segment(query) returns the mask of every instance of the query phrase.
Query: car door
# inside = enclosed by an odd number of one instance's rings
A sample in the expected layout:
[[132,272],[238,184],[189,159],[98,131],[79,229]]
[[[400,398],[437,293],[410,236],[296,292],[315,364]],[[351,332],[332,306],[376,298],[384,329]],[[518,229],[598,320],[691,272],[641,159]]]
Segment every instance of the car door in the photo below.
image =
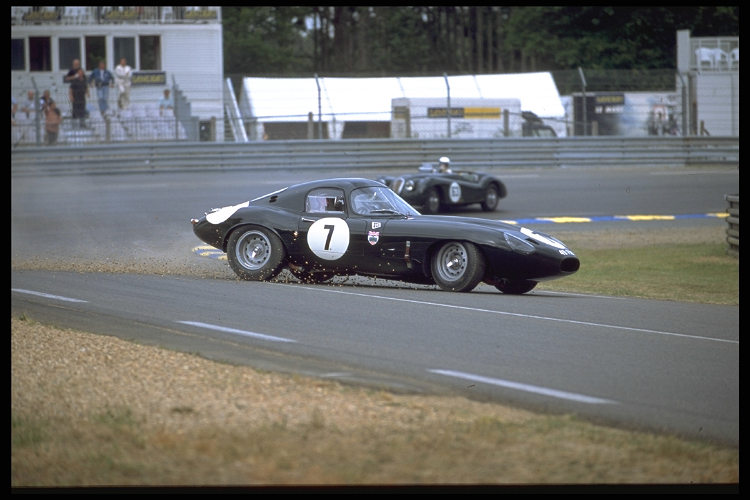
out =
[[484,188],[481,183],[481,176],[475,173],[466,171],[460,171],[453,174],[454,178],[454,182],[460,186],[461,198],[461,203],[472,203],[482,201],[484,198]]
[[337,270],[351,269],[357,266],[362,260],[366,243],[366,221],[356,217],[350,217],[345,201],[344,191],[339,188],[318,188],[307,193],[305,201],[305,211],[300,217],[298,225],[299,235],[297,239],[300,253],[310,262],[327,269]]

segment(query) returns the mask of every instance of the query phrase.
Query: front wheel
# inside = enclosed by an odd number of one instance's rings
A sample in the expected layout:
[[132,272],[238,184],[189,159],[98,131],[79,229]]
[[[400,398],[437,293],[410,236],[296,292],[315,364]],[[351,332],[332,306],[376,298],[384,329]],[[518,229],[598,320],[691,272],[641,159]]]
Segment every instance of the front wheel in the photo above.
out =
[[498,190],[496,186],[491,183],[486,189],[484,199],[481,203],[482,211],[494,211],[498,205],[499,197]]
[[537,282],[528,280],[514,280],[502,279],[495,284],[496,289],[505,294],[523,294],[532,290],[537,284]]
[[447,291],[466,292],[473,290],[482,279],[485,273],[486,263],[483,255],[474,244],[468,242],[450,241],[442,245],[433,256],[431,263],[431,268],[433,279],[439,287]]
[[244,280],[259,281],[272,279],[281,271],[286,252],[281,241],[277,235],[268,229],[257,227],[245,227],[237,230],[232,233],[228,242],[227,255],[230,266],[237,275]]
[[431,188],[427,193],[426,200],[422,211],[426,214],[435,214],[439,212],[441,205],[441,200],[440,195],[437,188]]

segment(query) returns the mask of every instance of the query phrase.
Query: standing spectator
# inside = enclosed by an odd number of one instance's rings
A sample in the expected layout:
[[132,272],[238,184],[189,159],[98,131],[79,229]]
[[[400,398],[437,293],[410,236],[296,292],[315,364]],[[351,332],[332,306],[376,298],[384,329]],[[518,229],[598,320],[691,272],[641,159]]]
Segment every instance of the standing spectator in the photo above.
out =
[[47,88],[43,93],[42,97],[40,100],[40,104],[42,113],[44,114],[46,108],[52,99],[51,98],[50,92]]
[[132,68],[127,63],[127,59],[122,57],[119,64],[115,69],[115,76],[119,92],[118,103],[119,109],[125,109],[129,106],[130,100],[130,91],[132,75]]
[[79,119],[80,128],[85,128],[86,124],[85,120],[87,116],[86,101],[87,97],[89,97],[89,88],[87,84],[87,79],[83,68],[79,68],[75,77],[71,80],[70,85],[69,96],[73,106],[72,117]]
[[62,116],[54,100],[50,100],[45,108],[45,122],[46,144],[53,145],[57,143],[58,136],[61,122],[62,122]]
[[99,63],[98,68],[93,71],[89,79],[91,83],[96,89],[98,104],[100,112],[103,116],[107,113],[108,109],[109,88],[114,85],[114,77],[110,71],[106,69],[106,63],[102,59]]
[[170,94],[170,89],[164,89],[164,96],[160,100],[159,105],[160,115],[164,116],[171,112],[174,108],[174,103],[173,99]]
[[18,109],[18,104],[16,100],[12,95],[11,97],[11,124],[15,126],[15,116]]
[[25,114],[25,118],[30,119],[34,117],[36,113],[35,94],[35,90],[27,90],[27,99],[21,107],[21,111]]
[[80,60],[78,59],[73,59],[71,68],[68,72],[64,78],[64,83],[71,83],[74,78],[77,78],[78,70],[81,69]]
[[86,108],[86,98],[89,94],[89,88],[87,84],[87,80],[83,68],[81,68],[79,59],[74,59],[72,66],[65,78],[65,82],[70,83],[69,98],[72,104],[72,117],[79,119],[80,127],[85,128]]

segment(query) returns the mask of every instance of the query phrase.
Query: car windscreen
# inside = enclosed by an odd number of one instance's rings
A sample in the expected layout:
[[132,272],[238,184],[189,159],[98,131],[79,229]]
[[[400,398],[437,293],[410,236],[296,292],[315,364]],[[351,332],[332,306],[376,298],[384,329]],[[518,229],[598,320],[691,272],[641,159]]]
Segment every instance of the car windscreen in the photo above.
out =
[[351,204],[352,212],[359,215],[399,215],[414,216],[420,213],[389,188],[376,186],[371,186],[354,189],[351,193]]

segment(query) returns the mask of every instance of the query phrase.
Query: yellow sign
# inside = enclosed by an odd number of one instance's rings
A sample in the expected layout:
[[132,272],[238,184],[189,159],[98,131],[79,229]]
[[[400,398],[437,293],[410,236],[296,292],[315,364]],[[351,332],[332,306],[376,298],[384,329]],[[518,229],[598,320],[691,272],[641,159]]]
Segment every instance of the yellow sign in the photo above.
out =
[[184,18],[188,20],[194,20],[217,19],[217,13],[215,10],[203,9],[198,10],[190,10],[185,12]]
[[132,76],[132,85],[166,85],[167,82],[166,77],[166,72],[163,71],[159,72],[144,72],[140,71],[138,72],[134,72]]
[[103,16],[105,20],[110,21],[132,21],[138,19],[138,12],[134,9],[128,9],[123,11],[117,10],[112,10],[108,12]]
[[59,14],[55,11],[33,11],[23,14],[23,20],[27,22],[37,22],[56,21],[60,19]]
[[464,118],[485,119],[499,119],[501,116],[501,109],[496,107],[468,107],[464,109]]
[[[501,108],[495,107],[453,107],[449,109],[451,118],[477,119],[499,119],[501,116]],[[428,118],[446,118],[448,115],[448,109],[442,107],[428,108]]]

